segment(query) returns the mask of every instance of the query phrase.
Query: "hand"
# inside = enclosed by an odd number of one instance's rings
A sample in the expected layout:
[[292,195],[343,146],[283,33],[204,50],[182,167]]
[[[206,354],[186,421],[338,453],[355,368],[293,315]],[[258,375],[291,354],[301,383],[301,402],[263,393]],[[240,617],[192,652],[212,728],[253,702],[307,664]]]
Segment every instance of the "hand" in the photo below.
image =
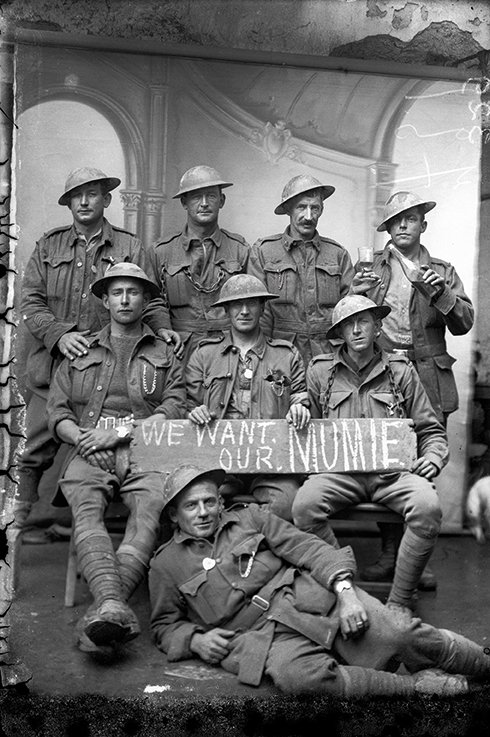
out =
[[76,332],[75,331],[66,333],[59,338],[57,345],[61,354],[71,360],[83,355],[87,355],[90,344],[88,340],[84,336],[90,333],[89,329],[84,331]]
[[347,589],[338,594],[339,610],[340,628],[343,639],[347,639],[359,636],[363,634],[365,630],[369,628],[369,621],[367,613],[364,607],[358,598],[355,589]]
[[412,468],[412,472],[425,478],[429,480],[436,476],[439,470],[435,464],[422,456],[423,457],[418,458]]
[[286,420],[291,424],[298,430],[303,429],[307,425],[311,418],[311,415],[309,409],[303,405],[299,403],[294,403],[290,408],[286,416]]
[[116,433],[115,429],[81,428],[79,437],[76,446],[76,450],[79,455],[84,458],[98,451],[105,450],[116,447],[121,440]]
[[234,631],[219,628],[215,628],[205,633],[195,633],[190,642],[190,649],[206,662],[213,664],[217,664],[228,655],[230,649],[229,640],[235,635]]
[[216,418],[216,413],[210,411],[207,405],[203,404],[195,408],[188,413],[188,417],[192,422],[196,424],[201,425],[207,424]]
[[167,342],[168,344],[173,343],[175,344],[174,351],[175,356],[179,359],[181,359],[183,355],[184,351],[184,344],[181,339],[179,334],[175,331],[168,329],[158,329],[157,335]]
[[100,450],[102,451],[97,451],[86,456],[85,459],[92,466],[100,468],[105,471],[109,473],[114,472],[115,466],[115,454],[113,450]]
[[381,280],[380,276],[373,271],[363,269],[360,271],[356,272],[351,282],[350,293],[357,294],[364,294],[379,284]]
[[443,277],[435,271],[425,264],[420,267],[423,272],[423,281],[433,287],[435,292],[434,296],[439,296],[444,289],[445,285],[445,281]]

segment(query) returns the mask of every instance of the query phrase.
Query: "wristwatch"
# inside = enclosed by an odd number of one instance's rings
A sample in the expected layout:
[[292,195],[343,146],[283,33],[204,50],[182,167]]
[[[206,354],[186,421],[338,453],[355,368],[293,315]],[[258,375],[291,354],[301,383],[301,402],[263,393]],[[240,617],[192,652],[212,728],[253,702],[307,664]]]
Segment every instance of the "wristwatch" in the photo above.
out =
[[344,590],[353,589],[353,585],[351,580],[349,579],[344,579],[333,583],[333,589],[335,593],[337,595],[344,591]]
[[131,430],[126,426],[122,425],[115,428],[115,431],[119,439],[126,439],[130,438],[131,434]]

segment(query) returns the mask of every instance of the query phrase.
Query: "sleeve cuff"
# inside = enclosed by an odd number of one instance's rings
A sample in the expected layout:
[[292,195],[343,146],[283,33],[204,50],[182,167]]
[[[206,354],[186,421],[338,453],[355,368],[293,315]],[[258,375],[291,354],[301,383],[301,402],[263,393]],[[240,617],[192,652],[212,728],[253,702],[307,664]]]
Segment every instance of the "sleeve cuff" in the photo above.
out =
[[446,285],[441,294],[438,298],[433,301],[433,306],[440,311],[444,315],[448,314],[454,307],[456,303],[456,296],[452,290],[448,287]]

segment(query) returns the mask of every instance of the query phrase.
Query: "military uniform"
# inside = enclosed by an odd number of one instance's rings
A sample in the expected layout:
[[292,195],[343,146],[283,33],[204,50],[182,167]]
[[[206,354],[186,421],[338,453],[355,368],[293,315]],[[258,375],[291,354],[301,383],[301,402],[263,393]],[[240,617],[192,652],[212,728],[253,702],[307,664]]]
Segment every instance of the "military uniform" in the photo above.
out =
[[[110,472],[91,464],[72,448],[61,474],[60,487],[72,510],[74,521],[74,537],[80,567],[90,587],[97,605],[105,598],[119,598],[122,590],[127,599],[144,575],[149,558],[155,546],[164,500],[160,473],[142,473],[132,469],[118,446],[115,452],[116,461],[114,471]],[[183,417],[185,403],[185,389],[180,362],[175,357],[171,348],[145,325],[140,338],[122,338],[132,350],[122,379],[118,362],[120,358],[111,342],[110,325],[91,338],[88,354],[69,361],[65,359],[56,373],[49,394],[47,406],[50,430],[55,438],[58,424],[64,420],[71,420],[82,428],[95,428],[103,420],[105,429],[117,426],[128,418],[143,419],[155,414],[171,419]],[[123,500],[130,511],[124,538],[117,550],[117,567],[114,561],[113,544],[103,522],[104,512],[114,493],[115,488],[119,488]],[[113,393],[120,410],[118,416],[111,417],[107,409],[107,400]]]
[[[297,403],[308,405],[303,362],[296,348],[286,341],[267,338],[261,333],[257,344],[248,351],[245,363],[240,358],[240,351],[233,343],[231,334],[227,331],[224,335],[202,340],[190,358],[186,370],[188,411],[203,404],[218,418],[239,419],[243,418],[264,419],[284,419],[292,404]],[[286,519],[291,519],[291,506],[298,487],[297,478],[285,475],[280,477],[265,476],[253,477],[252,488],[255,498],[262,502],[270,502],[272,510]]]
[[[313,359],[307,371],[307,384],[312,416],[317,418],[394,417],[412,418],[417,437],[418,457],[424,457],[440,471],[448,460],[448,448],[445,430],[439,422],[413,366],[405,357],[376,351],[370,363],[362,371],[357,370],[344,348],[339,348],[334,354],[319,356]],[[405,536],[423,539],[428,549],[434,547],[440,527],[442,514],[436,488],[432,482],[414,472],[386,473],[329,473],[310,476],[298,492],[293,505],[293,519],[299,528],[316,534],[331,542],[333,535],[328,518],[337,511],[356,503],[370,501],[384,504],[403,516],[407,525]]]
[[336,242],[320,235],[316,232],[312,240],[307,242],[292,240],[288,229],[283,233],[260,239],[252,246],[250,257],[249,272],[263,281],[269,291],[280,297],[267,303],[261,325],[267,335],[291,341],[298,348],[306,366],[313,355],[329,351],[331,346],[325,335],[331,325],[333,309],[339,300],[348,293],[354,273],[350,257],[346,249]]
[[[409,305],[409,318],[412,341],[410,346],[395,343],[382,332],[379,342],[384,349],[390,351],[394,349],[405,350],[414,364],[439,420],[444,423],[448,415],[458,409],[458,393],[452,369],[455,360],[447,351],[445,336],[446,327],[453,335],[465,335],[472,327],[474,320],[474,308],[464,289],[462,282],[452,265],[444,260],[431,256],[426,248],[420,245],[420,264],[428,266],[444,278],[445,285],[441,294],[434,300],[428,300],[416,288],[412,289]],[[389,304],[386,295],[390,285],[392,257],[387,247],[381,252],[375,253],[373,269],[381,278],[380,284],[368,291],[367,295],[378,304]]]
[[167,316],[173,330],[177,331],[185,343],[184,364],[200,339],[216,331],[221,331],[229,327],[229,321],[222,307],[213,307],[222,286],[232,275],[246,272],[249,252],[249,247],[242,236],[219,228],[209,237],[201,240],[190,235],[186,227],[183,231],[161,240],[155,244],[152,253],[153,271],[156,275],[158,284],[161,288]]
[[[21,475],[21,487],[26,498],[35,501],[38,481],[43,471],[51,465],[59,446],[48,431],[46,413],[46,399],[51,380],[57,367],[63,358],[57,347],[58,339],[71,330],[96,332],[109,322],[109,314],[100,301],[92,296],[89,285],[101,277],[112,262],[131,261],[151,275],[146,252],[140,240],[130,233],[109,223],[104,218],[101,235],[89,249],[73,225],[52,229],[39,240],[27,264],[23,281],[21,307],[24,322],[30,334],[30,346],[27,357],[27,372],[28,386],[32,393],[26,412],[27,437],[24,451],[18,462],[18,469]],[[161,303],[156,299],[143,317],[155,332],[160,328],[169,326]]]
[[[172,539],[158,550],[150,564],[149,585],[151,608],[151,630],[155,643],[171,662],[194,657],[191,642],[193,635],[218,627],[235,631],[229,642],[229,653],[221,662],[221,667],[235,674],[245,684],[258,686],[265,672],[277,686],[287,692],[330,693],[343,696],[413,692],[416,677],[376,672],[395,669],[402,661],[411,673],[424,668],[439,667],[451,672],[490,674],[489,659],[482,650],[468,640],[393,612],[361,590],[355,590],[368,614],[370,625],[358,638],[345,640],[339,634],[339,610],[331,585],[337,577],[353,575],[357,567],[350,547],[337,550],[315,537],[300,531],[263,508],[251,504],[248,508],[223,512],[213,538],[196,538],[177,530]],[[472,660],[461,661],[460,652],[464,648],[475,654]]]

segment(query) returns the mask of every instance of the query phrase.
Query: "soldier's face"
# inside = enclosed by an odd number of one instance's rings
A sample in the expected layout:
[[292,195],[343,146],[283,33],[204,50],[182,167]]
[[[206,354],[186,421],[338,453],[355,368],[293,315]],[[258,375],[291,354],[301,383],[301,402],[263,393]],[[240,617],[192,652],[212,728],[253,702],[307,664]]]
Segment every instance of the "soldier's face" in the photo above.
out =
[[217,486],[214,481],[206,479],[198,480],[189,486],[177,496],[174,506],[169,508],[170,519],[185,533],[198,538],[206,538],[213,535],[218,526],[222,505]]
[[363,311],[352,316],[346,319],[339,325],[338,332],[340,336],[344,339],[348,352],[361,354],[372,350],[373,343],[380,326],[380,321],[375,319],[371,311]]
[[263,300],[260,298],[249,298],[230,302],[228,308],[228,313],[232,328],[239,333],[248,334],[255,332],[258,328],[261,315],[263,311]]
[[225,197],[218,186],[212,186],[193,191],[184,195],[182,199],[182,204],[187,213],[189,225],[202,226],[217,224],[219,210],[223,207],[225,201]]
[[417,207],[413,207],[395,216],[387,223],[388,231],[392,240],[396,247],[403,251],[420,244],[420,238],[422,233],[426,230],[427,224]]
[[289,209],[291,237],[303,240],[311,239],[314,235],[318,222],[323,210],[323,203],[320,195],[310,195],[306,194],[297,196],[293,201]]
[[104,209],[109,206],[111,199],[111,193],[103,194],[100,182],[90,182],[74,189],[71,194],[69,208],[71,210],[75,224],[86,226],[94,225],[101,221],[103,217]]
[[109,282],[107,289],[107,293],[102,295],[102,300],[105,307],[109,310],[112,320],[121,325],[131,325],[141,320],[143,311],[148,301],[148,296],[144,291],[144,287],[142,283],[135,279],[121,277],[113,279]]

